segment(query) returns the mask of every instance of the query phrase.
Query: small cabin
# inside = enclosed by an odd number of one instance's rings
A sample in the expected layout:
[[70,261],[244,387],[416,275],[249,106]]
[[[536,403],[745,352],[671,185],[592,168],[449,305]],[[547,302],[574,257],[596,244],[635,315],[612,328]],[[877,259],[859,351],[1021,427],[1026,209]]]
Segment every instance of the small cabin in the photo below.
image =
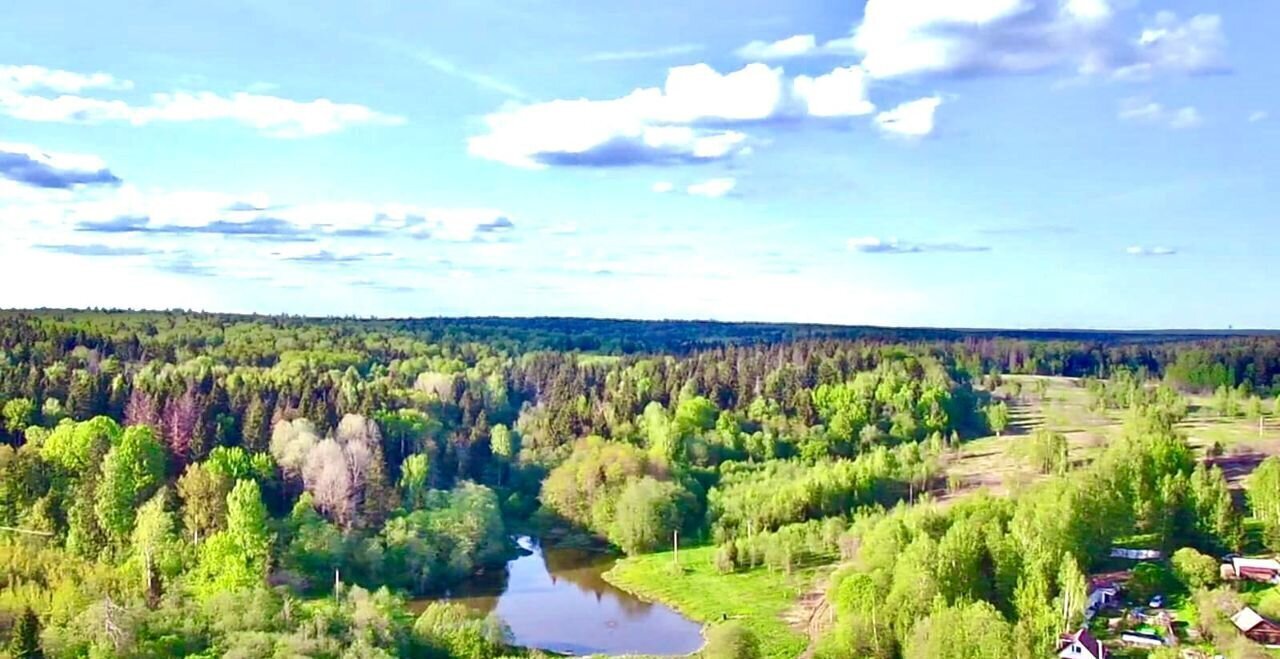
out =
[[1231,617],[1232,622],[1246,637],[1255,642],[1268,646],[1280,646],[1280,625],[1264,618],[1250,607],[1246,607]]

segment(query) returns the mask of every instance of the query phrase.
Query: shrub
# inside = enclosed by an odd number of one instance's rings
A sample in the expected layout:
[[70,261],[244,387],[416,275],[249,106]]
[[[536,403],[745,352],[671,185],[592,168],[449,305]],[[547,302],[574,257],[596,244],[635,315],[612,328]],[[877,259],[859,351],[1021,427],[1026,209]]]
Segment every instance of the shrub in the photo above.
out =
[[703,653],[706,659],[757,659],[761,656],[758,641],[754,634],[749,630],[735,622],[729,622],[711,628],[708,632],[706,645]]

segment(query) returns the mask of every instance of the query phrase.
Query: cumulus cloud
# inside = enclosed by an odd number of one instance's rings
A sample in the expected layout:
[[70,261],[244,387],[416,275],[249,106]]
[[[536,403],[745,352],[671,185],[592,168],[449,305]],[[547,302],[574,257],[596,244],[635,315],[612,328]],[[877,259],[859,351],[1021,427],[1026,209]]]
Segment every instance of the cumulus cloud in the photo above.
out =
[[1269,113],[1261,110],[1256,110],[1258,111],[1251,112],[1248,117],[1248,121],[1251,123],[1255,123],[1263,121],[1269,118]]
[[846,244],[849,250],[861,253],[874,254],[904,254],[930,252],[985,252],[990,250],[988,246],[971,245],[947,242],[941,243],[913,243],[900,241],[896,238],[883,239],[878,237],[856,237],[848,240]]
[[1130,246],[1125,250],[1128,255],[1145,257],[1154,256],[1169,256],[1174,255],[1178,252],[1173,248],[1161,246],[1150,247],[1140,246]]
[[0,143],[0,177],[38,188],[59,189],[69,189],[81,186],[103,185],[112,186],[121,184],[121,180],[109,170],[100,158],[90,155],[47,152],[31,145]]
[[[77,74],[58,70],[44,76],[10,73],[8,80],[0,75],[0,114],[25,121],[65,123],[95,123],[120,122],[138,126],[150,124],[223,120],[250,126],[266,136],[280,138],[300,138],[334,133],[354,125],[397,125],[405,123],[403,117],[381,113],[363,105],[335,102],[322,98],[306,102],[269,95],[241,92],[225,95],[206,91],[192,92],[152,93],[148,103],[135,105],[123,100],[91,97],[73,93],[87,89],[118,89],[114,79],[104,74]],[[31,90],[66,92],[55,96],[35,94]],[[25,70],[32,67],[8,67]]]
[[1160,103],[1147,99],[1134,97],[1122,101],[1117,116],[1122,120],[1162,126],[1174,129],[1184,129],[1196,127],[1203,123],[1203,118],[1197,109],[1191,105],[1179,108],[1169,108]]
[[729,177],[720,177],[706,180],[698,183],[692,184],[686,187],[687,194],[694,196],[699,196],[711,198],[719,198],[728,195],[736,186],[736,179]]
[[903,103],[892,109],[875,115],[875,123],[880,130],[890,135],[907,138],[921,138],[932,133],[935,126],[935,112],[942,103],[941,96],[930,96]]
[[669,181],[658,181],[651,186],[651,190],[656,193],[668,193],[673,191],[675,187],[673,183]]
[[789,81],[781,69],[755,63],[722,75],[704,63],[671,68],[663,88],[640,88],[621,98],[602,100],[577,99],[508,106],[485,117],[487,132],[469,139],[469,152],[475,156],[523,168],[542,168],[550,166],[620,166],[642,164],[685,164],[721,161],[750,151],[748,136],[736,127],[771,121],[847,117],[871,113],[875,109],[866,98],[865,80],[856,66],[815,77],[802,76]]
[[952,0],[867,0],[862,21],[853,28],[850,36],[819,43],[813,34],[803,34],[771,42],[754,41],[737,50],[740,56],[761,61],[806,56],[837,55],[861,55],[861,65],[874,78],[927,75],[970,75],[1038,72],[1065,67],[1087,74],[1139,80],[1160,72],[1199,74],[1226,71],[1223,53],[1225,46],[1220,17],[1203,13],[1184,20],[1171,12],[1160,12],[1135,35],[1125,35],[1115,17],[1129,5],[1112,0],[986,0],[963,2]]

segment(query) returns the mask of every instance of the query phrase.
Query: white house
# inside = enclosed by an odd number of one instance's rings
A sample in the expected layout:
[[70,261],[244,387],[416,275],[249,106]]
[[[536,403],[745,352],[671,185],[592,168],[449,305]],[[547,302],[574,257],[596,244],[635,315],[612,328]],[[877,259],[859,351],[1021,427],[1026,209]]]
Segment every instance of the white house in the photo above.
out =
[[1232,557],[1230,565],[1235,579],[1243,579],[1275,584],[1280,583],[1280,562],[1274,559],[1256,558]]
[[1058,652],[1057,656],[1061,659],[1105,659],[1109,656],[1105,647],[1084,627],[1075,632],[1061,635],[1058,642]]
[[1090,579],[1088,586],[1086,606],[1084,611],[1085,621],[1089,620],[1100,610],[1113,602],[1118,595],[1119,589],[1115,583],[1099,579]]

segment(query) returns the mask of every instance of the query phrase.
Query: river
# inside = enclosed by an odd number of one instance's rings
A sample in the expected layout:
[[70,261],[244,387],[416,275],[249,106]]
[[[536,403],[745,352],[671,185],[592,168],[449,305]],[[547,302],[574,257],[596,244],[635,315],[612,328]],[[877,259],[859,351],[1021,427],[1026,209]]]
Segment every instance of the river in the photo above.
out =
[[[601,577],[614,563],[614,558],[600,553],[567,548],[542,548],[535,539],[523,535],[517,541],[524,553],[506,564],[506,569],[475,577],[454,587],[445,598],[464,604],[484,614],[495,613],[509,626],[513,645],[573,655],[621,655],[625,654],[682,655],[691,653],[702,645],[701,626],[662,604],[645,602],[609,584]],[[422,609],[433,600],[416,600],[415,609]]]

